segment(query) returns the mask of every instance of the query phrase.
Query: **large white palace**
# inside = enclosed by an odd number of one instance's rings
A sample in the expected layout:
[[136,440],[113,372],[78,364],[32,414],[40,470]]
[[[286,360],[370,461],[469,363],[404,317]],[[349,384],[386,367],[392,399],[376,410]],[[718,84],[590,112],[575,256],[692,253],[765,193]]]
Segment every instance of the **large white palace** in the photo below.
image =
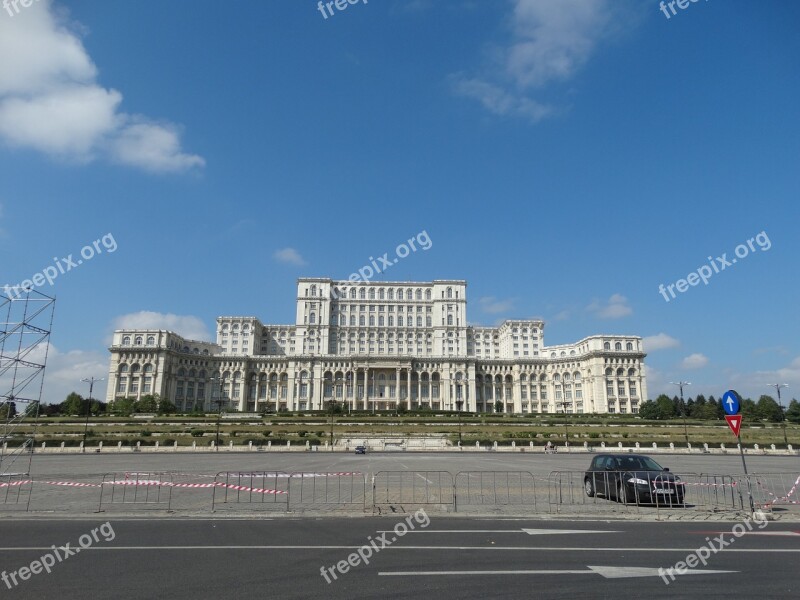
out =
[[356,282],[317,278],[300,278],[297,283],[296,319],[294,325],[266,325],[254,317],[218,317],[215,343],[192,341],[166,330],[117,330],[113,336],[107,400],[156,394],[175,403],[179,410],[235,410],[254,413],[263,409],[296,411],[325,409],[333,399],[354,410],[390,410],[398,407],[493,412],[498,408],[505,413],[635,413],[647,395],[642,340],[639,336],[595,335],[567,345],[545,346],[543,320],[506,320],[498,327],[471,326],[467,320],[466,280],[435,280],[431,282]]

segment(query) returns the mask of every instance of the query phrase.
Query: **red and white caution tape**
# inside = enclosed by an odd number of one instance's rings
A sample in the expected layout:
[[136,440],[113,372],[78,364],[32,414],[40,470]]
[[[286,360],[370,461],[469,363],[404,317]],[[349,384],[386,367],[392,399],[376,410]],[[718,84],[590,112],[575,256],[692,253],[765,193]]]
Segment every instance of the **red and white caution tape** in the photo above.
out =
[[97,488],[102,486],[100,484],[77,482],[70,482],[48,481],[36,482],[50,485],[72,487],[93,487]]
[[8,482],[4,483],[0,483],[0,488],[3,487],[14,487],[23,485],[28,483],[32,483],[32,480],[19,480],[21,481]]

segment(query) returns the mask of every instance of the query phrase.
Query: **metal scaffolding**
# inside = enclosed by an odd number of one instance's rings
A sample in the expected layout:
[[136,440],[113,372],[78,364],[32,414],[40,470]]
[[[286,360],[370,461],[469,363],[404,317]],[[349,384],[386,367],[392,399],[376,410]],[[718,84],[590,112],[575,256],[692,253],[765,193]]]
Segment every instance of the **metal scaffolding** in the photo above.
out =
[[48,355],[55,303],[55,299],[35,290],[25,290],[17,295],[0,295],[0,428],[0,476],[4,475],[26,473],[30,471],[44,381],[44,375]]

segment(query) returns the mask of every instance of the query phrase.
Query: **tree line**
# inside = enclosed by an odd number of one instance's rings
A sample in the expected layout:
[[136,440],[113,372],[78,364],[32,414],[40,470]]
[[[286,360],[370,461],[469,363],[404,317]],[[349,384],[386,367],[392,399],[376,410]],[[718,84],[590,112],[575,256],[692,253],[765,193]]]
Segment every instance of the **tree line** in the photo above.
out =
[[[681,417],[703,420],[724,420],[725,413],[721,398],[717,399],[712,395],[707,399],[701,394],[684,402],[676,396],[670,398],[663,393],[654,400],[649,400],[641,405],[638,413],[641,418],[651,420],[666,420]],[[741,412],[744,418],[751,421],[781,422],[785,420],[794,423],[800,423],[800,404],[795,398],[791,401],[787,409],[783,410],[779,404],[769,395],[761,395],[757,402],[747,397],[741,401]]]

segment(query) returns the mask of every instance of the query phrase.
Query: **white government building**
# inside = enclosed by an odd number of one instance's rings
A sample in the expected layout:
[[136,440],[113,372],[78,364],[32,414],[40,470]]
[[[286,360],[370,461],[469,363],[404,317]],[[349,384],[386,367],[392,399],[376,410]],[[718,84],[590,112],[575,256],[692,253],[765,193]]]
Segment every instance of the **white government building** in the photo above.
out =
[[498,401],[505,413],[635,413],[647,396],[642,340],[639,336],[594,335],[569,345],[545,346],[543,320],[505,320],[498,328],[467,325],[466,280],[435,280],[431,282],[355,282],[322,278],[300,278],[297,283],[296,319],[293,325],[265,325],[255,317],[218,317],[215,343],[189,340],[166,330],[117,330],[113,335],[107,399],[157,394],[173,402],[181,410],[235,410],[254,413],[263,409],[296,411],[325,409],[332,399],[354,410],[390,410],[402,405],[408,408],[494,412]]

